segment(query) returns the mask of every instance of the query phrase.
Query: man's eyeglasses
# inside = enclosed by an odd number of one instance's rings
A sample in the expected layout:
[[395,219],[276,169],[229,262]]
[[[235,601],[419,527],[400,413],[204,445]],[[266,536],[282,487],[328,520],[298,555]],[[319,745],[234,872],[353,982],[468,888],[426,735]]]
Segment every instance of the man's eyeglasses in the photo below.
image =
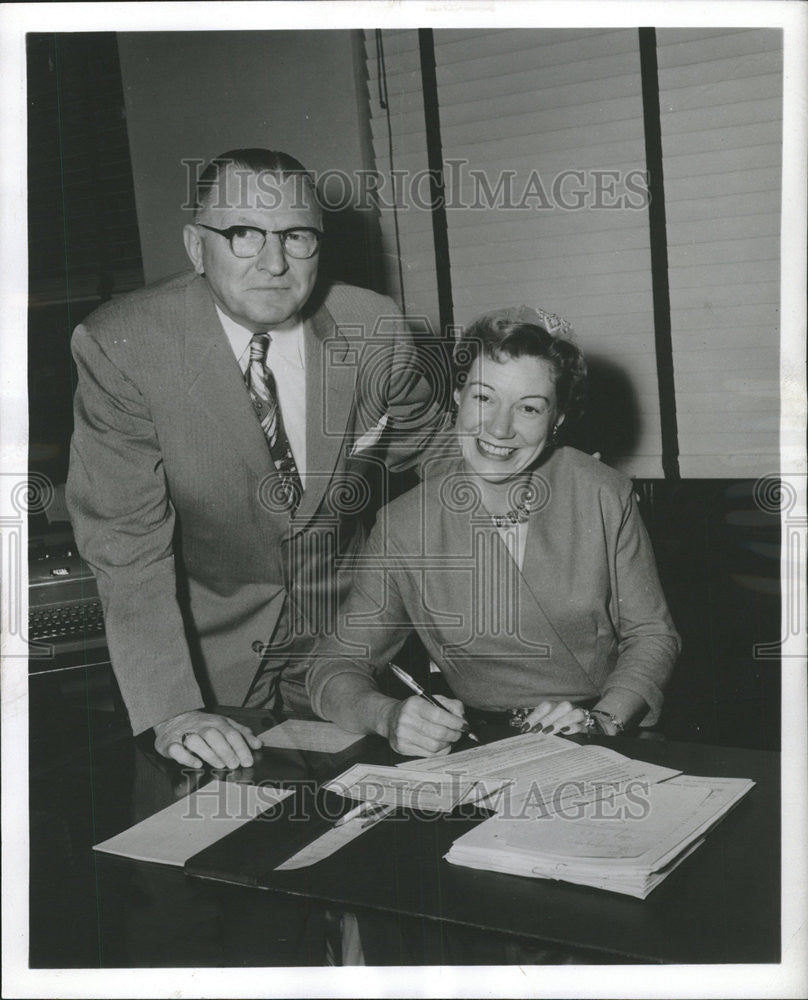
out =
[[239,225],[221,229],[197,222],[200,227],[221,235],[228,240],[233,254],[240,258],[249,258],[257,256],[265,246],[266,238],[270,233],[279,237],[283,251],[287,256],[297,259],[309,259],[317,252],[323,233],[315,228],[303,227],[277,231],[268,231],[255,227]]

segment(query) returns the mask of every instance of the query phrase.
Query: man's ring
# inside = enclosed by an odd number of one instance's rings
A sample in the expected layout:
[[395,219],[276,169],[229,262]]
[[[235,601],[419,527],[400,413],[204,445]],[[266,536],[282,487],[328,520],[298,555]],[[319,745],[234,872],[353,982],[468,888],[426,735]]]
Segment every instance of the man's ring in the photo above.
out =
[[596,725],[596,721],[588,709],[582,709],[584,717],[584,722],[586,729],[587,734],[589,734],[595,729]]
[[180,742],[183,747],[186,747],[186,741],[188,737],[195,735],[195,733],[191,731],[186,731],[188,732],[183,733],[180,739]]

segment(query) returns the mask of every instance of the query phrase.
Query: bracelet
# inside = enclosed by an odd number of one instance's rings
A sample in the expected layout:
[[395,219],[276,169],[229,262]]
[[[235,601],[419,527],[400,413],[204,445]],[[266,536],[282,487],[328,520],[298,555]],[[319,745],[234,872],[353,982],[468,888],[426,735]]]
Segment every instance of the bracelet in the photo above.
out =
[[[618,734],[623,734],[625,730],[624,724],[615,715],[604,710],[591,709],[589,714],[596,716],[604,716],[612,726],[616,728]],[[599,726],[604,733],[604,735],[614,735],[606,733],[605,732],[602,725],[598,722]]]

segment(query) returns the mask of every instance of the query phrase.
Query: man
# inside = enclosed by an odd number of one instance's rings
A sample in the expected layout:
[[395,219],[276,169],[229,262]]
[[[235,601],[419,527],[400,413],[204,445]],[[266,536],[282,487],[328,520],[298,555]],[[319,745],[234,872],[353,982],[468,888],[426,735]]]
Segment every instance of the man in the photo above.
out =
[[79,549],[98,577],[111,659],[135,735],[153,726],[157,751],[185,766],[248,767],[260,743],[249,730],[224,716],[205,711],[205,705],[255,704],[306,710],[303,664],[316,633],[326,628],[338,595],[335,555],[355,552],[363,539],[362,516],[369,509],[367,477],[380,457],[390,469],[405,468],[424,445],[436,416],[435,393],[417,373],[412,345],[390,300],[359,288],[317,282],[322,216],[312,181],[298,161],[284,153],[251,148],[223,153],[200,176],[194,220],[184,227],[184,243],[194,271],[108,303],[91,315],[74,333],[73,350],[79,374],[67,496]]

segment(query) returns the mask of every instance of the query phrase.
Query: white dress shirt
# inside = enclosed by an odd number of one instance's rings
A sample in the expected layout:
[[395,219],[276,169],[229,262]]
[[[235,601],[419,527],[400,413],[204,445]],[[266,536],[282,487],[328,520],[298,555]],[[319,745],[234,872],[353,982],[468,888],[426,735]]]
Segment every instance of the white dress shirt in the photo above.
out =
[[[298,321],[291,329],[269,331],[271,338],[267,359],[267,364],[275,378],[284,426],[302,483],[305,489],[306,463],[306,386],[305,357],[302,322]],[[226,335],[242,373],[246,373],[249,363],[249,345],[253,335],[251,331],[237,323],[223,312],[217,305],[216,309]]]

